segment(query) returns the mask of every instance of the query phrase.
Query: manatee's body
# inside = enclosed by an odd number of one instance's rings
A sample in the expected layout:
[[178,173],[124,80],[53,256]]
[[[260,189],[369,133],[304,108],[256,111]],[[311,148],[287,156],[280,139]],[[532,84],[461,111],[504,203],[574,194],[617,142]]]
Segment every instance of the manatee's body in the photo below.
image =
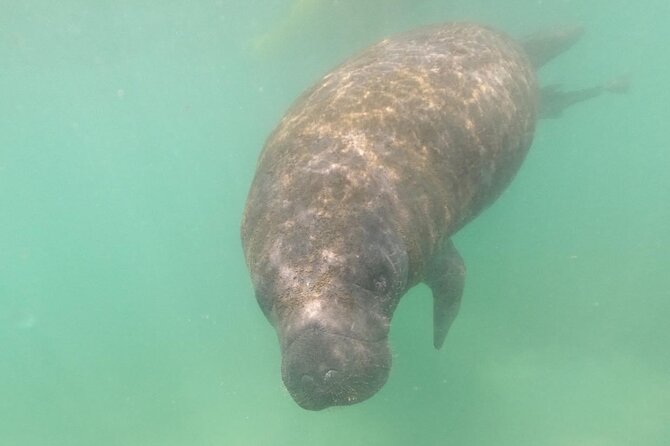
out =
[[387,341],[389,326],[397,302],[407,290],[422,280],[432,288],[434,299],[435,346],[439,348],[457,311],[463,287],[464,267],[449,238],[501,194],[517,171],[531,143],[538,110],[538,88],[531,60],[518,43],[501,33],[473,24],[447,24],[404,34],[380,42],[339,66],[297,100],[268,140],[261,155],[249,195],[242,226],[244,250],[260,306],[278,332],[282,353],[282,377],[293,398],[303,407],[313,409],[358,402],[373,395],[386,381],[391,362]]

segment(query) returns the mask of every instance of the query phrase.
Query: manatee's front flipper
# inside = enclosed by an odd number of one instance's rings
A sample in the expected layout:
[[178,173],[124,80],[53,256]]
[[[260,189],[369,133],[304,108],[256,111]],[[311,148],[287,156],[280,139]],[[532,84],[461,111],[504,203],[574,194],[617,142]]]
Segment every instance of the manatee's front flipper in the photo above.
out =
[[560,85],[554,84],[541,88],[540,95],[540,99],[539,118],[559,118],[563,110],[577,103],[599,96],[604,93],[611,93],[620,94],[627,93],[630,85],[630,80],[628,76],[624,76],[610,81],[602,85],[578,90],[566,91],[561,90]]
[[443,344],[449,329],[458,312],[464,287],[465,275],[465,266],[459,254],[450,240],[446,240],[439,251],[435,255],[429,266],[425,282],[432,290],[434,302],[433,311],[434,327],[434,347],[439,350]]

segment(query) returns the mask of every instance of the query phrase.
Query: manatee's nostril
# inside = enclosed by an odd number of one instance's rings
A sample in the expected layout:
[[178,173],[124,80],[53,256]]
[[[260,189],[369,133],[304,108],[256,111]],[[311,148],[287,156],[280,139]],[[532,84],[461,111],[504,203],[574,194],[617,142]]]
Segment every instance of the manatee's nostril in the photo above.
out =
[[325,373],[324,378],[324,382],[329,383],[327,382],[331,382],[335,379],[336,379],[339,373],[338,371],[334,370],[329,370]]

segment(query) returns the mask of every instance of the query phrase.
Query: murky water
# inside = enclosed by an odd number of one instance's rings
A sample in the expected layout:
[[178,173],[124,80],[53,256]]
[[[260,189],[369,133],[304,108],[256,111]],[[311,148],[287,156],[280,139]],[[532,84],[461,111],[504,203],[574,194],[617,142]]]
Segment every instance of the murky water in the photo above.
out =
[[[67,1],[0,2],[0,381],[0,442],[24,446],[127,445],[367,445],[662,446],[670,442],[670,133],[668,129],[670,61],[667,2],[535,0],[494,1],[308,0],[98,3]],[[257,156],[265,138],[297,95],[342,59],[388,34],[434,22],[464,19],[485,22],[520,36],[549,25],[580,23],[588,30],[582,42],[541,71],[541,80],[577,89],[630,73],[634,86],[626,96],[604,96],[568,110],[561,118],[540,123],[531,153],[516,180],[497,203],[454,238],[469,268],[462,310],[441,352],[433,351],[430,290],[421,284],[407,295],[396,312],[391,335],[395,361],[388,383],[373,399],[359,405],[313,413],[299,409],[281,385],[277,339],[254,301],[239,242],[239,221]]]

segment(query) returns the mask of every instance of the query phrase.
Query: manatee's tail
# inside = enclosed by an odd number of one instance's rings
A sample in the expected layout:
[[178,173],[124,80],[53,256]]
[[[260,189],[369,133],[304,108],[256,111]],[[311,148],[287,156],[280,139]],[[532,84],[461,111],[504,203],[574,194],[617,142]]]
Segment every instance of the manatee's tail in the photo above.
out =
[[581,37],[584,33],[584,28],[580,26],[570,26],[568,27],[556,28],[532,34],[520,40],[521,44],[534,67],[538,69],[554,58],[574,45]]
[[539,118],[557,118],[561,116],[563,110],[577,103],[599,96],[604,93],[609,93],[622,94],[627,93],[630,87],[630,76],[621,76],[601,85],[578,90],[567,91],[563,91],[558,83],[541,88],[540,93],[540,99]]

